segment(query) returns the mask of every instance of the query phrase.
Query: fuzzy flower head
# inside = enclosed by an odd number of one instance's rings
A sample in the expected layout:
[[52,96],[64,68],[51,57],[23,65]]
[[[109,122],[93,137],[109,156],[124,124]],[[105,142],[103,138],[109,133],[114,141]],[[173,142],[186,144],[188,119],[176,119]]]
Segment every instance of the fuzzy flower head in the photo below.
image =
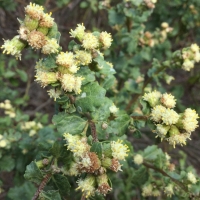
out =
[[31,4],[25,7],[25,13],[31,17],[31,18],[39,20],[42,18],[44,8],[43,7],[33,3],[29,3]]
[[58,77],[57,74],[57,73],[45,71],[43,70],[37,70],[36,74],[35,78],[36,76],[36,82],[40,83],[42,87],[45,87],[50,84],[57,82]]
[[142,196],[147,197],[148,196],[152,196],[152,194],[153,186],[150,184],[148,185],[143,186],[142,191]]
[[159,105],[155,106],[151,111],[151,115],[150,113],[151,116],[150,116],[153,121],[156,122],[160,122],[162,119],[163,114],[166,112],[166,108],[165,107],[161,105]]
[[195,176],[192,172],[188,172],[187,174],[187,178],[192,184],[196,184],[197,180]]
[[134,163],[138,165],[142,164],[143,162],[143,156],[139,154],[136,154],[134,157]]
[[108,182],[108,178],[106,174],[103,174],[97,177],[97,181],[98,187],[97,192],[104,195],[105,196],[108,192],[112,190],[113,189],[109,186]]
[[93,176],[88,176],[84,179],[80,179],[77,181],[78,185],[78,188],[75,190],[80,190],[82,191],[84,196],[87,198],[93,196],[95,193],[95,177]]
[[169,184],[169,185],[165,187],[164,192],[168,197],[171,197],[174,193],[173,189],[173,185],[171,184]]
[[46,39],[45,35],[42,33],[38,31],[35,30],[31,32],[30,33],[28,36],[28,42],[31,47],[35,49],[39,49],[43,47],[46,43],[47,40]]
[[170,128],[170,126],[167,126],[162,124],[158,124],[157,123],[156,128],[155,132],[157,133],[157,137],[158,135],[161,139],[161,141],[164,137],[165,139],[165,135],[166,136],[168,131]]
[[173,95],[165,93],[165,94],[162,95],[161,100],[160,100],[162,104],[168,108],[174,108],[176,104],[176,100]]
[[48,39],[47,38],[46,43],[42,48],[42,53],[45,54],[57,53],[59,48],[59,44],[58,44],[56,39],[52,38],[53,39]]
[[47,91],[49,96],[51,96],[49,97],[54,99],[55,102],[57,100],[55,99],[59,99],[61,94],[61,91],[59,91],[61,90],[51,89]]
[[81,137],[76,135],[74,136],[68,133],[63,134],[64,138],[67,142],[67,146],[68,150],[72,151],[74,154],[74,156],[82,156],[87,152],[89,151],[90,147],[86,142],[86,139],[83,137],[82,139]]
[[82,24],[78,24],[75,30],[72,30],[72,28],[70,33],[71,37],[79,39],[81,42],[83,38],[85,33],[85,26]]
[[181,134],[176,134],[172,135],[168,138],[167,139],[167,140],[171,146],[172,144],[175,149],[176,144],[180,144],[182,147],[182,145],[186,145],[186,140],[189,139],[190,139],[190,134],[188,133],[179,133]]
[[184,113],[182,122],[183,124],[183,128],[189,133],[193,132],[198,126],[198,122],[197,120],[199,117],[195,110],[193,110],[189,108],[187,108]]
[[84,37],[83,38],[82,45],[86,50],[90,50],[95,49],[99,47],[99,43],[98,38],[91,33],[85,33]]
[[91,54],[87,52],[82,50],[78,50],[77,52],[76,50],[75,59],[76,57],[76,62],[81,65],[87,65],[92,62],[92,58]]
[[113,141],[111,142],[111,146],[112,154],[113,158],[120,160],[125,160],[125,157],[129,156],[128,155],[127,151],[128,152],[130,151],[127,145],[123,145],[122,142],[122,140],[117,140],[119,141]]
[[19,34],[21,39],[23,40],[27,40],[28,39],[28,35],[30,32],[28,28],[24,26],[20,26],[20,29],[18,31]]
[[190,71],[193,67],[194,69],[194,61],[192,60],[187,59],[183,62],[182,68],[183,70],[188,71]]
[[169,125],[176,124],[178,121],[179,117],[178,113],[177,113],[173,110],[168,108],[168,110],[167,108],[163,114],[162,112],[162,120],[164,124]]
[[60,65],[68,68],[68,67],[73,65],[75,61],[74,60],[74,54],[71,52],[65,52],[67,53],[61,52],[56,58],[56,63]]
[[105,49],[108,49],[111,45],[112,41],[112,37],[110,33],[105,32],[101,32],[100,36],[99,37],[100,42]]
[[10,54],[14,56],[18,59],[18,58],[21,59],[21,52],[24,48],[27,45],[24,42],[19,39],[19,36],[15,36],[12,40],[4,40],[4,44],[1,47],[1,49],[5,49],[3,51],[3,53]]
[[113,103],[113,105],[109,107],[110,112],[113,114],[117,113],[119,109],[120,108],[117,108]]
[[159,104],[160,96],[161,98],[161,93],[157,91],[152,91],[154,92],[146,93],[145,94],[143,97],[143,100],[148,102],[152,108],[153,107],[154,107]]
[[44,27],[51,28],[53,26],[54,22],[54,18],[51,17],[52,13],[46,14],[48,13],[43,13],[42,17],[39,23],[39,26]]
[[191,48],[191,49],[194,53],[199,52],[199,46],[196,44],[192,44],[190,48]]
[[62,87],[66,92],[70,92],[74,91],[76,94],[80,94],[81,90],[81,86],[83,78],[81,77],[75,77],[74,75],[70,74],[64,74],[61,79],[61,83]]
[[79,69],[80,68],[75,65],[73,65],[68,68],[69,73],[76,74],[74,73],[78,73],[77,72]]
[[84,154],[81,158],[79,162],[79,165],[78,166],[80,171],[82,172],[93,173],[99,169],[101,165],[101,163],[96,153],[92,152],[87,152],[89,153]]

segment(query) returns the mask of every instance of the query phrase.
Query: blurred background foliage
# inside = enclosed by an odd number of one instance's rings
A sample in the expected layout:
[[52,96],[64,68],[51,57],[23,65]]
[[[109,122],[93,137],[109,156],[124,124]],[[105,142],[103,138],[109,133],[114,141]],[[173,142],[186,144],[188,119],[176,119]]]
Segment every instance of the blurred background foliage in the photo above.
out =
[[[106,0],[102,1],[94,0],[36,0],[32,1],[24,0],[0,0],[0,38],[9,39],[16,35],[19,24],[17,19],[22,19],[24,15],[24,7],[31,2],[43,5],[48,12],[52,12],[62,36],[60,43],[64,50],[67,50],[69,39],[69,30],[75,28],[77,24],[83,23],[88,30],[105,30],[113,35],[113,43],[110,49],[105,52],[108,61],[112,63],[116,71],[117,82],[113,82],[112,74],[107,88],[112,86],[107,95],[112,96],[117,106],[131,114],[138,112],[139,96],[146,91],[157,88],[162,92],[171,92],[178,100],[177,108],[180,113],[187,107],[192,107],[200,114],[200,97],[199,93],[200,85],[200,72],[198,64],[189,72],[171,67],[164,72],[155,75],[157,65],[170,58],[173,51],[189,46],[193,43],[200,44],[200,0],[176,0],[172,1],[158,0],[154,10],[138,6],[142,0],[132,0],[131,2],[119,0]],[[56,133],[50,123],[55,110],[53,100],[50,100],[45,90],[34,81],[34,66],[40,55],[38,51],[29,50],[24,52],[22,61],[17,61],[10,56],[0,55],[0,83],[1,87],[0,102],[9,99],[17,114],[15,118],[6,117],[2,109],[0,113],[0,131],[7,143],[6,148],[0,147],[0,182],[1,190],[0,199],[31,199],[35,189],[33,184],[25,182],[23,178],[25,167],[41,153],[42,145],[52,145],[52,141],[57,138]],[[164,143],[158,144],[164,151],[168,150],[175,165],[181,164],[187,166],[192,164],[199,173],[200,158],[200,143],[198,129],[193,135],[187,146],[172,149]],[[129,178],[133,172],[124,167],[124,175],[119,177],[113,177],[115,185],[114,192],[108,195],[107,199],[142,199],[139,187]],[[146,128],[142,128],[142,135],[139,131],[130,129],[128,135],[135,151],[141,150],[155,142],[150,130]],[[40,122],[42,126],[36,130],[37,134],[30,135],[29,129],[23,129],[21,124],[30,121]],[[165,29],[160,25],[166,21],[173,30],[163,33]],[[137,123],[136,128],[144,127],[144,123]],[[175,77],[169,85],[169,75]],[[153,83],[148,84],[149,77]],[[152,40],[157,42],[152,45]],[[1,39],[0,45],[4,44]],[[147,84],[143,87],[145,80]]]

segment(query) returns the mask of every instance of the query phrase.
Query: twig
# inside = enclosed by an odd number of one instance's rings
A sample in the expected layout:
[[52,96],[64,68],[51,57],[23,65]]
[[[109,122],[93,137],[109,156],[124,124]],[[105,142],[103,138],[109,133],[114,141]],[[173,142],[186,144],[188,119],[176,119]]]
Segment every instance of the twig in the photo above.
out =
[[51,178],[52,174],[50,173],[51,174],[47,174],[42,181],[39,186],[35,194],[34,193],[34,198],[33,196],[32,200],[37,200],[40,194],[43,190],[50,178]]
[[93,139],[94,142],[98,142],[97,134],[96,130],[96,126],[94,122],[90,120],[89,123],[90,126]]
[[139,120],[144,121],[148,120],[148,116],[132,116],[130,117],[136,120]]
[[169,175],[164,171],[163,170],[152,165],[146,162],[143,162],[143,165],[148,168],[150,168],[158,172],[167,177],[168,177],[181,188],[186,192],[188,192],[188,188],[182,183],[179,181],[175,179]]

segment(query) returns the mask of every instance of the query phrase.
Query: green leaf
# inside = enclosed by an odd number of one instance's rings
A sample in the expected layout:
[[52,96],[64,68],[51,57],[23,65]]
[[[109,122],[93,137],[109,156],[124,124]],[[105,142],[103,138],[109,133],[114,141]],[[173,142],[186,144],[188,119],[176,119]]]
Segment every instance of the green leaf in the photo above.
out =
[[3,156],[5,157],[1,158],[0,163],[0,171],[7,171],[8,172],[14,169],[15,165],[15,163],[14,159],[10,156]]
[[93,112],[92,111],[91,115],[94,120],[101,121],[108,120],[106,119],[110,116],[110,112],[109,107],[112,106],[113,102],[109,99],[106,96],[104,99],[104,102],[101,107],[100,107]]
[[145,159],[151,160],[155,160],[157,157],[157,156],[162,154],[162,150],[157,147],[156,145],[151,145],[153,146],[149,146],[144,150],[144,154],[143,155]]
[[106,75],[108,75],[115,74],[116,72],[114,68],[110,67],[110,65],[104,60],[104,56],[103,58],[99,53],[98,55],[94,60],[98,65],[99,69],[100,67],[99,73]]
[[53,55],[51,55],[47,56],[47,57],[42,59],[41,64],[42,66],[48,68],[46,69],[50,69],[57,68],[58,67],[56,63],[56,58],[55,57],[57,56]]
[[104,89],[108,90],[109,89],[114,85],[115,81],[116,78],[112,75],[110,75],[106,77],[101,84]]
[[82,132],[86,125],[87,121],[84,119],[76,115],[63,113],[59,113],[58,115],[54,115],[52,122],[56,125],[58,132],[62,134],[65,133],[76,134],[80,134]]
[[90,70],[89,68],[84,66],[85,67],[80,67],[80,68],[77,73],[77,76],[81,76],[85,78],[82,80],[82,85],[84,85],[90,82],[94,82],[95,80],[95,73]]
[[98,83],[97,82],[93,82],[86,85],[82,88],[82,92],[77,98],[75,103],[79,110],[84,113],[85,112],[89,112],[97,110],[95,109],[103,105],[104,103],[106,90],[104,88],[100,87]]
[[132,178],[132,183],[137,186],[141,186],[142,185],[147,181],[149,176],[147,171],[145,167],[141,166],[143,167],[140,167],[137,171],[136,169]]
[[32,198],[33,197],[36,190],[35,186],[33,184],[29,182],[25,182],[24,184],[20,186],[16,186],[12,188],[10,188],[8,193],[7,196],[12,200],[18,200],[27,199],[27,200]]
[[40,198],[38,199],[45,200],[61,200],[61,195],[60,197],[59,191],[55,190],[48,190],[47,192],[43,191],[40,193]]
[[90,150],[91,152],[95,152],[98,156],[100,159],[102,156],[102,144],[99,142],[94,142]]
[[24,178],[28,180],[37,184],[40,184],[43,178],[42,174],[40,170],[37,166],[35,161],[32,161],[26,168],[25,175],[24,173]]
[[59,174],[55,174],[52,179],[55,185],[58,189],[61,195],[64,196],[68,194],[69,194],[70,190],[70,186],[71,187],[69,183],[67,178],[64,176]]
[[112,123],[110,123],[113,130],[113,133],[119,136],[120,136],[126,133],[127,129],[131,119],[130,120],[130,116],[129,116],[124,112],[119,113],[121,112],[119,111],[118,110],[117,117],[118,118],[114,118],[116,119],[110,122]]
[[26,72],[22,70],[17,69],[17,71],[16,69],[17,73],[22,81],[25,82],[27,81],[28,77]]
[[112,26],[116,25],[117,23],[117,25],[122,24],[125,22],[125,16],[122,14],[118,13],[114,10],[109,10],[108,14],[109,24]]
[[60,157],[63,150],[63,148],[64,144],[58,141],[56,141],[50,151],[53,156],[57,158],[59,158]]

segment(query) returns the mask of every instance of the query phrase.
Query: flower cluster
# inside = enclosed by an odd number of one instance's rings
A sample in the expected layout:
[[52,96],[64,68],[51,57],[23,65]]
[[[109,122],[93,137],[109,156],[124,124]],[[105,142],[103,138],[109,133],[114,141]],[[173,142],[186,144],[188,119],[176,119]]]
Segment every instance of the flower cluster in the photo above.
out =
[[25,9],[25,17],[24,21],[21,22],[21,25],[18,31],[19,35],[15,36],[12,40],[5,40],[5,41],[1,48],[4,49],[3,53],[5,53],[13,55],[17,58],[21,58],[21,51],[28,45],[29,45],[34,49],[42,49],[42,53],[46,54],[57,53],[59,50],[59,46],[56,39],[51,37],[49,34],[54,24],[54,20],[51,16],[51,13],[49,14],[43,12],[43,7],[35,4],[30,3],[30,5],[26,6]]
[[21,125],[21,130],[28,131],[29,131],[29,136],[31,137],[35,135],[38,131],[39,130],[44,126],[39,122],[31,121],[27,121],[29,122],[23,122]]
[[4,102],[0,103],[0,108],[4,109],[6,115],[7,115],[11,118],[15,118],[16,116],[15,110],[11,104],[10,100],[5,100]]
[[190,47],[186,48],[185,47],[182,51],[182,54],[181,55],[183,60],[182,69],[186,70],[184,71],[190,71],[193,67],[194,69],[194,64],[199,62],[200,60],[200,55],[199,46],[196,44],[192,44]]
[[147,101],[152,108],[150,114],[150,118],[154,123],[156,127],[154,131],[161,140],[165,139],[166,140],[172,145],[175,147],[176,144],[185,145],[187,139],[190,139],[191,132],[193,132],[198,126],[198,115],[195,110],[188,108],[182,113],[178,114],[177,112],[173,110],[176,104],[176,99],[170,94],[164,93],[166,94],[161,94],[160,92],[156,91],[148,93],[147,93],[143,96],[143,100]]
[[72,135],[66,132],[64,135],[66,142],[67,149],[73,153],[73,161],[68,169],[63,169],[64,173],[71,176],[75,176],[79,175],[83,173],[88,173],[85,179],[80,178],[77,182],[78,184],[78,189],[82,191],[84,196],[87,198],[94,195],[96,192],[105,195],[112,189],[108,182],[108,178],[106,172],[108,169],[116,172],[121,170],[121,165],[119,161],[125,159],[128,155],[127,153],[129,150],[127,145],[122,144],[122,141],[118,140],[119,141],[111,141],[111,143],[104,148],[103,147],[103,152],[101,156],[97,155],[97,153],[90,151],[91,147],[87,142],[87,138],[84,136],[76,135]]
[[94,33],[89,33],[85,32],[85,28],[83,24],[78,24],[77,28],[75,30],[71,30],[70,35],[71,33],[71,37],[76,38],[82,43],[82,47],[86,50],[91,50],[103,48],[103,49],[107,49],[111,46],[112,40],[111,34],[106,32],[102,32],[98,35],[92,34]]
[[145,46],[153,47],[154,46],[158,44],[162,43],[166,40],[167,36],[167,34],[168,34],[174,29],[170,27],[169,27],[168,23],[164,22],[161,25],[161,29],[162,30],[158,29],[154,32],[152,33],[148,32],[150,31],[142,32],[140,37],[139,39],[140,45]]

